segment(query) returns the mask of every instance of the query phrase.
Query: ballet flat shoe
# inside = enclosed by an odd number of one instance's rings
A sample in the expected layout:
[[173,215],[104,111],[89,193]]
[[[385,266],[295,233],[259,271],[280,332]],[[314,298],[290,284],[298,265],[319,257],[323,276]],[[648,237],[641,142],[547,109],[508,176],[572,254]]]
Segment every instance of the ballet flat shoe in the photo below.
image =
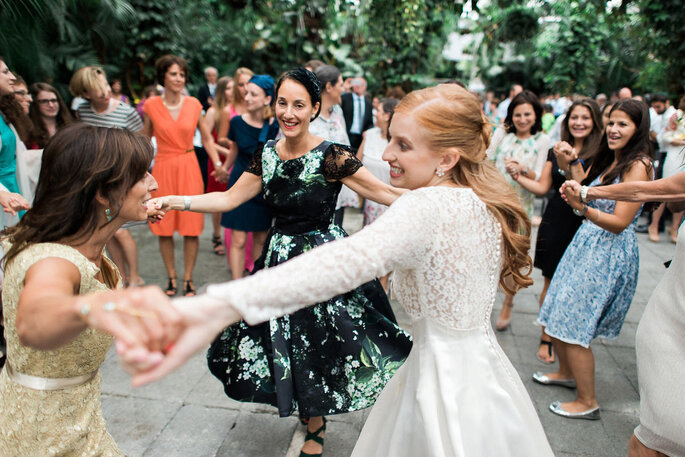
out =
[[550,411],[555,414],[567,418],[575,419],[596,420],[600,420],[600,408],[598,407],[592,409],[577,413],[571,413],[567,411],[562,408],[562,402],[556,401],[551,403],[549,407]]
[[575,380],[571,379],[561,380],[553,379],[538,371],[533,374],[532,377],[533,381],[545,385],[554,385],[564,387],[571,389],[576,389],[576,384]]

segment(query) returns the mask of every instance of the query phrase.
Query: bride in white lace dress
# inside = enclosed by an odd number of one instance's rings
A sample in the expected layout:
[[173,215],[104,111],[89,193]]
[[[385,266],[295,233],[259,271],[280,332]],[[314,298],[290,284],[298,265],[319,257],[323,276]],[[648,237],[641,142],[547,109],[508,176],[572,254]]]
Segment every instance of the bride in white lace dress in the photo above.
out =
[[[475,97],[456,85],[442,85],[410,93],[397,107],[390,128],[391,140],[383,156],[391,165],[391,184],[414,190],[400,197],[378,220],[351,237],[326,244],[296,258],[241,280],[210,286],[206,294],[174,302],[186,317],[188,328],[156,371],[136,375],[135,385],[155,380],[178,366],[193,353],[203,348],[221,329],[243,317],[250,325],[289,313],[345,291],[394,270],[394,292],[412,319],[414,344],[409,357],[382,392],[368,417],[352,456],[460,457],[553,456],[536,411],[517,373],[496,340],[491,325],[490,317],[498,285],[510,292],[533,283],[528,276],[532,262],[528,255],[530,224],[514,193],[484,155],[491,131]],[[373,350],[363,369],[372,370],[384,361],[374,359]]]

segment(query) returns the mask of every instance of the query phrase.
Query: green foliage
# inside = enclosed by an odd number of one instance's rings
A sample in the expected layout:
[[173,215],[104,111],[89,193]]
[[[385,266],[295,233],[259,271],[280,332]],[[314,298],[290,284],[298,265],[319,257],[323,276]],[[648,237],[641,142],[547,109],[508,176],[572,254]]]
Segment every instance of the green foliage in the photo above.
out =
[[521,41],[534,38],[538,32],[538,15],[533,9],[520,5],[513,5],[503,11],[502,17],[496,32],[497,39],[504,42],[511,41]]
[[570,93],[593,94],[596,90],[600,72],[606,62],[606,56],[602,48],[609,36],[609,29],[603,17],[593,5],[589,4],[582,6],[575,2],[571,2],[563,12],[559,11],[561,19],[554,39],[555,43],[550,46],[543,44],[546,72],[544,78],[546,84],[553,92]]
[[640,0],[639,4],[644,26],[644,36],[649,37],[644,43],[649,53],[649,67],[653,68],[652,64],[658,62],[665,71],[666,82],[669,92],[674,95],[685,92],[685,37],[685,23],[682,18],[685,10],[685,0]]

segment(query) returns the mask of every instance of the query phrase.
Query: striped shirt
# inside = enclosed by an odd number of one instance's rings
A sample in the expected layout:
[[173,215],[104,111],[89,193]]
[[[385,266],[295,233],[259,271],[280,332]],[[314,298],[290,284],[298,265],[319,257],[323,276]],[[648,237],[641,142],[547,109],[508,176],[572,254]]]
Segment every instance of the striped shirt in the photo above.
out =
[[136,110],[127,104],[120,102],[116,108],[111,112],[104,114],[97,114],[93,109],[91,103],[87,102],[80,105],[78,109],[79,118],[86,124],[100,127],[115,128],[120,128],[132,131],[140,131],[143,127],[143,123],[139,115]]

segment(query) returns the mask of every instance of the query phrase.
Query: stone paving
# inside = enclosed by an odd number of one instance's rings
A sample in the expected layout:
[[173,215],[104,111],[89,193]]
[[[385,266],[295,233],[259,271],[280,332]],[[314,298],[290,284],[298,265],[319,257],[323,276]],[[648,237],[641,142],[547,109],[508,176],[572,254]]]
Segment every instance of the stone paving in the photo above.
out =
[[[126,454],[135,457],[297,457],[304,438],[304,429],[295,418],[279,418],[274,408],[264,405],[238,403],[226,397],[219,382],[208,372],[203,355],[198,355],[180,370],[158,383],[138,389],[131,388],[128,376],[118,368],[116,356],[112,352],[102,368],[103,384],[102,404],[109,430]],[[660,244],[650,243],[644,235],[638,235],[640,246],[640,272],[638,289],[619,338],[612,341],[597,341],[592,346],[596,358],[597,394],[602,410],[602,420],[594,422],[563,419],[550,413],[546,408],[553,400],[572,400],[574,393],[564,388],[540,386],[530,381],[533,371],[554,369],[541,363],[534,357],[538,347],[539,329],[534,324],[542,281],[539,271],[535,270],[535,285],[517,295],[510,329],[496,336],[521,376],[535,404],[551,445],[558,457],[625,457],[628,441],[638,421],[638,391],[634,348],[636,328],[649,296],[664,273],[663,261],[669,260],[674,250],[664,235]],[[348,457],[369,411],[366,411],[329,417],[324,452],[325,457]],[[156,240],[145,227],[134,227],[132,231],[139,244],[142,276],[148,284],[166,285],[166,277]],[[229,276],[226,258],[214,255],[211,250],[209,217],[207,218],[195,275],[196,286],[227,280]],[[352,212],[346,216],[346,229],[353,231],[360,226],[360,214]],[[394,303],[400,324],[408,328],[408,321],[398,304]],[[182,266],[182,241],[177,239],[177,266]],[[499,311],[500,296],[493,312],[493,323]]]

